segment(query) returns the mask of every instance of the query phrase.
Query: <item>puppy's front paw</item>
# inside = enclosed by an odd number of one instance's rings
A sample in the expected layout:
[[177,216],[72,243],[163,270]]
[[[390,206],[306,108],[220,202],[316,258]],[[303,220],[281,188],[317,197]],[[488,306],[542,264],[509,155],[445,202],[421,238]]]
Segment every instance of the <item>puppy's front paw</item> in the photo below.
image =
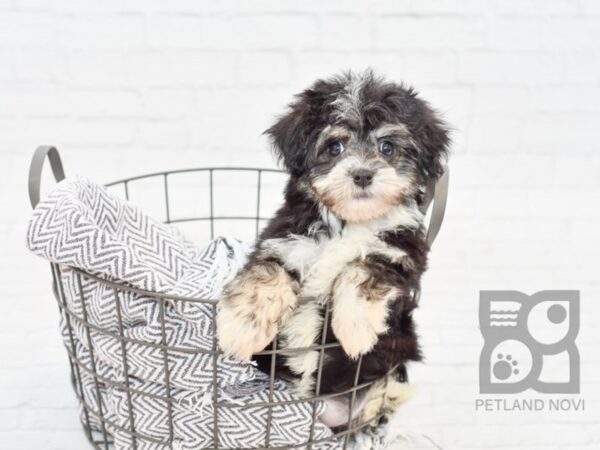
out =
[[228,285],[225,290],[224,297],[220,302],[217,317],[217,335],[221,349],[227,354],[241,360],[249,360],[253,353],[263,350],[275,337],[278,327],[288,316],[296,306],[298,285],[281,266],[273,262],[257,262],[250,265],[233,280]]
[[356,359],[362,354],[368,353],[375,346],[379,335],[387,331],[388,302],[399,292],[394,287],[375,287],[370,281],[370,274],[366,268],[357,264],[349,267],[335,280],[332,296],[333,307],[332,316],[332,330],[345,351],[351,358]]

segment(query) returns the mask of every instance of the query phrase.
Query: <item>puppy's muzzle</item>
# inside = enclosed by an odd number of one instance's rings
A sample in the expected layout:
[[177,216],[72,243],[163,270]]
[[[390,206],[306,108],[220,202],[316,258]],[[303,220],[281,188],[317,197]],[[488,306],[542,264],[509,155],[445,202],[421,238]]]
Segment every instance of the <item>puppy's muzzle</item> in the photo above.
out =
[[354,184],[362,188],[365,188],[371,184],[373,180],[374,171],[369,169],[357,169],[351,172],[352,179],[353,177]]

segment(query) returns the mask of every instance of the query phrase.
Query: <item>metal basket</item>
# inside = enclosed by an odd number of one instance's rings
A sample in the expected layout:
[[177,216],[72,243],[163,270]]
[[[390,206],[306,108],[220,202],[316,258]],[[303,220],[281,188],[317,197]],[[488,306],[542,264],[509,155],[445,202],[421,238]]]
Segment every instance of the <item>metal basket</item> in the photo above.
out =
[[[53,287],[60,313],[67,328],[70,345],[65,344],[71,371],[71,382],[81,407],[84,432],[94,448],[107,450],[114,447],[114,440],[107,429],[112,428],[128,435],[135,450],[141,442],[152,443],[161,448],[174,449],[173,422],[173,403],[168,358],[169,352],[194,352],[187,348],[175,348],[166,345],[165,324],[165,302],[210,303],[216,314],[216,304],[210,299],[178,297],[154,293],[107,281],[75,268],[80,292],[81,316],[68,306],[65,297],[65,288],[61,283],[61,265],[52,262]],[[279,349],[275,346],[258,354],[270,356],[269,402],[240,405],[217,401],[216,389],[213,389],[213,443],[211,450],[227,450],[218,443],[217,429],[218,425],[217,411],[221,408],[241,408],[260,407],[268,409],[264,446],[256,448],[272,449],[310,448],[317,443],[342,438],[345,449],[352,434],[374,422],[357,423],[351,419],[351,411],[346,426],[336,429],[331,437],[318,440],[314,438],[317,401],[337,396],[349,397],[350,411],[354,406],[357,392],[372,385],[375,381],[359,383],[361,360],[357,364],[352,387],[342,392],[324,395],[320,393],[320,382],[325,350],[341,346],[336,342],[326,342],[325,337],[327,333],[323,332],[320,344],[305,348]],[[247,168],[218,168],[214,167],[168,171],[128,178],[111,183],[106,186],[121,186],[127,199],[131,185],[147,178],[162,179],[162,193],[160,199],[165,202],[166,223],[173,223],[170,214],[170,182],[177,174],[199,172],[208,173],[209,215],[204,217],[190,217],[184,221],[209,221],[211,238],[218,232],[219,223],[223,220],[240,220],[253,224],[256,235],[266,218],[260,216],[261,206],[261,183],[264,172],[281,172],[273,169]],[[316,350],[320,353],[314,395],[297,401],[311,402],[313,414],[309,440],[285,447],[270,447],[271,409],[284,402],[272,401],[276,366],[278,356],[296,352],[307,352]],[[141,341],[125,337],[121,318],[122,308],[119,293],[126,291],[150,297],[159,304],[162,338],[160,348],[163,355],[162,369],[167,396],[159,396],[131,389],[128,371],[127,344],[144,345],[158,347],[156,343]],[[214,194],[213,175],[234,170],[252,173],[256,176],[256,211],[255,215],[218,216],[214,214]],[[92,280],[114,289],[114,307],[118,318],[119,332],[115,333],[91,323],[88,319],[86,303],[81,286],[87,280]],[[137,431],[132,404],[132,394],[158,398],[166,403],[169,435],[167,439],[159,439]],[[104,377],[97,372],[90,330],[120,340],[124,382]],[[53,147],[39,147],[34,154],[29,173],[29,193],[32,207],[39,203],[41,174],[47,156],[57,182],[65,177],[58,151]],[[124,427],[105,417],[100,396],[100,386],[111,386],[126,392],[128,412],[128,426]],[[85,330],[88,346],[91,352],[91,361],[87,365],[78,356],[73,339],[73,323],[79,323]],[[82,386],[82,372],[94,379],[96,399],[88,398]],[[213,357],[213,384],[217,378],[216,360],[220,350],[214,337],[210,353]],[[329,326],[330,310],[326,307],[323,331]],[[402,374],[404,367],[396,367],[393,372]],[[91,422],[100,425],[94,427]]]

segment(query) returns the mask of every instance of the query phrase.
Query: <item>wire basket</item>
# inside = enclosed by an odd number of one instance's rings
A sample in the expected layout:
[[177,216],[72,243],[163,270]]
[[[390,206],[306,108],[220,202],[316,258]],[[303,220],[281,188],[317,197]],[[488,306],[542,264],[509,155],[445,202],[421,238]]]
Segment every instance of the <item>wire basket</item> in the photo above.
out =
[[[61,274],[66,268],[52,262],[51,267],[53,279],[54,294],[68,334],[66,345],[71,372],[71,382],[81,407],[84,432],[94,448],[107,450],[114,447],[114,440],[109,430],[116,430],[130,437],[132,448],[137,449],[142,443],[153,444],[157,448],[174,449],[173,404],[175,400],[171,395],[169,352],[194,352],[188,348],[177,348],[166,345],[165,320],[165,304],[209,303],[216,315],[216,303],[210,299],[178,297],[151,292],[108,281],[81,270],[68,268],[75,271],[80,294],[78,309],[67,304]],[[348,445],[351,435],[373,423],[373,419],[363,424],[350,419],[358,391],[366,389],[378,380],[360,382],[361,358],[355,366],[354,382],[352,387],[342,392],[323,394],[319,390],[324,357],[327,349],[340,347],[339,343],[326,340],[327,332],[322,332],[319,344],[304,348],[280,349],[275,345],[257,354],[270,358],[269,402],[240,405],[217,401],[216,389],[212,390],[213,421],[212,432],[214,445],[206,448],[213,450],[227,450],[218,442],[218,411],[222,408],[267,408],[268,415],[263,446],[252,448],[277,449],[310,448],[319,443],[342,439],[344,448]],[[283,173],[272,169],[248,168],[222,168],[212,167],[160,172],[120,180],[106,185],[115,188],[120,188],[127,200],[132,186],[144,180],[152,179],[160,181],[161,191],[157,198],[164,202],[165,223],[208,223],[211,238],[220,232],[220,223],[227,221],[241,221],[252,226],[255,236],[269,217],[261,217],[261,199],[263,178],[266,173]],[[277,360],[283,354],[319,351],[319,358],[314,395],[297,401],[312,403],[312,421],[308,440],[284,447],[272,447],[270,443],[272,410],[283,402],[272,401]],[[122,318],[122,304],[119,293],[128,292],[152,298],[159,305],[161,329],[161,343],[145,342],[125,336]],[[213,181],[217,174],[232,174],[242,172],[253,175],[255,179],[255,213],[251,215],[215,215],[215,187]],[[163,354],[162,375],[167,394],[163,396],[137,390],[131,386],[128,371],[128,345],[157,346]],[[172,195],[170,189],[172,180],[179,175],[200,172],[208,175],[208,215],[176,219],[171,216]],[[93,323],[89,318],[82,286],[91,281],[100,283],[114,291],[114,307],[117,315],[119,329],[117,333]],[[168,435],[167,439],[159,439],[137,430],[132,399],[134,395],[161,399],[166,405]],[[346,426],[336,428],[332,436],[319,440],[314,437],[318,401],[338,396],[349,400],[350,412]],[[120,342],[123,381],[102,376],[97,370],[91,333],[105,335]],[[58,152],[54,147],[41,147],[36,150],[31,164],[29,178],[29,193],[32,207],[39,203],[41,175],[46,158],[48,158],[56,181],[64,179],[65,175]],[[128,424],[123,426],[107,418],[100,396],[100,389],[108,386],[126,392]],[[91,355],[88,361],[83,361],[76,351],[73,334],[74,323],[84,328]],[[217,357],[220,352],[215,335],[212,340],[212,366],[213,386],[217,379]],[[82,388],[82,376],[92,377],[95,388],[92,396]],[[395,367],[386,377],[386,381],[392,371],[402,381],[406,380],[405,367]],[[329,327],[330,311],[328,306],[324,312],[323,331]]]

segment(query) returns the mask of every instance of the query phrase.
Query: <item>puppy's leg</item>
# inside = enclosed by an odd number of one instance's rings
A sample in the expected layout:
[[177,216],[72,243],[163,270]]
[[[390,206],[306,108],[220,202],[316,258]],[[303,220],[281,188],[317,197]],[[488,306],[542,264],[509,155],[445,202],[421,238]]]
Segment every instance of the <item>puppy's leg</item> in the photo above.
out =
[[362,263],[354,263],[346,268],[337,278],[334,284],[332,292],[332,329],[346,353],[352,358],[358,358],[359,355],[367,353],[374,347],[380,334],[385,333],[388,329],[387,320],[389,303],[399,295],[400,291],[393,286],[377,282],[370,272],[368,267]]
[[224,296],[219,305],[219,310],[217,316],[217,332],[220,346],[225,353],[241,360],[249,360],[252,354],[265,348],[275,337],[278,327],[287,317],[296,306],[297,302],[298,283],[277,262],[261,261],[253,261],[233,280],[225,288]]
[[412,389],[407,383],[401,382],[392,374],[386,380],[380,380],[371,385],[365,396],[365,403],[357,421],[359,423],[368,423],[369,425],[354,435],[353,450],[371,450],[375,448],[397,448],[395,444],[397,438],[403,434],[397,423],[393,425],[389,424],[393,415],[412,395]]
[[405,382],[399,381],[393,373],[385,380],[379,380],[372,385],[367,392],[364,408],[362,409],[360,422],[364,423],[372,421],[382,413],[388,417],[394,413],[406,402],[412,397],[413,393],[412,387]]

